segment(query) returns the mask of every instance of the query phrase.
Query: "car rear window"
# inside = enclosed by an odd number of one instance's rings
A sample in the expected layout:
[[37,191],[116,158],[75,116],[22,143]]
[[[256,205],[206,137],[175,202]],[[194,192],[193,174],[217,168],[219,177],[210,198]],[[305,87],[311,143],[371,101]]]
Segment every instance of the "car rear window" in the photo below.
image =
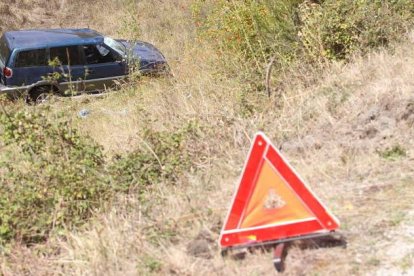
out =
[[17,55],[15,62],[15,67],[28,67],[39,66],[43,66],[47,65],[46,58],[46,53],[45,49],[35,49],[37,50],[32,50],[20,51]]
[[9,56],[10,52],[9,48],[5,39],[3,35],[0,40],[0,63],[1,67],[4,67],[6,63]]
[[82,65],[82,60],[80,54],[80,52],[78,46],[72,46],[68,47],[60,47],[50,48],[50,59],[53,63],[53,61],[57,61],[59,66],[60,65]]

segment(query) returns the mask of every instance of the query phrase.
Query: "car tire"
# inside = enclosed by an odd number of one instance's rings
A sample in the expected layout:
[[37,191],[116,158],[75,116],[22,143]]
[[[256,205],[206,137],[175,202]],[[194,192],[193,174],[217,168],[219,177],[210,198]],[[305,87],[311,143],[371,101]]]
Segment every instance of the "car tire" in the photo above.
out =
[[53,88],[49,86],[39,86],[41,87],[36,87],[31,90],[28,94],[26,98],[26,103],[34,105],[41,104],[47,102],[53,94]]

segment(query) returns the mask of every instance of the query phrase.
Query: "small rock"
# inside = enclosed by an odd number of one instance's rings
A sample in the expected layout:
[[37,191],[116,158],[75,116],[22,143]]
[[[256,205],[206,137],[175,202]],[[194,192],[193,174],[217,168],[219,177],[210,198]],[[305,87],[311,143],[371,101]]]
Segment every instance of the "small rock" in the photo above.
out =
[[188,254],[195,257],[207,259],[211,259],[213,257],[211,248],[211,244],[215,242],[211,235],[208,231],[202,230],[197,236],[195,239],[190,242],[187,246],[187,254]]
[[90,114],[90,111],[87,109],[84,109],[80,110],[78,114],[80,116],[78,117],[85,118]]
[[209,243],[207,240],[196,239],[196,240],[191,241],[187,246],[187,254],[188,254],[195,257],[207,259],[211,259],[212,255]]

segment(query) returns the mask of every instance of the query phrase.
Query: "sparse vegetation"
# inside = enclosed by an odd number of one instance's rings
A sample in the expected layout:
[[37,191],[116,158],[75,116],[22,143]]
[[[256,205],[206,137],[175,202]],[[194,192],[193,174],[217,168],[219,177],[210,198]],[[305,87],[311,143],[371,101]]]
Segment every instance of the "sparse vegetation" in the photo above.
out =
[[379,154],[382,157],[386,159],[393,160],[406,156],[406,150],[399,145],[394,145],[393,147],[385,149],[384,151],[380,151]]
[[[259,253],[251,254],[242,262],[221,258],[216,241],[253,135],[258,130],[263,130],[282,151],[321,199],[341,221],[349,245],[347,249],[336,248],[308,250],[292,247],[287,258],[287,274],[412,274],[413,184],[413,81],[413,2],[408,0],[394,1],[278,1],[257,1],[141,0],[48,1],[36,0],[0,4],[1,28],[87,26],[116,37],[137,38],[154,43],[166,55],[175,78],[133,78],[132,82],[120,84],[122,89],[96,97],[60,98],[41,106],[29,106],[0,98],[0,274],[74,275],[85,274],[108,275],[165,274],[206,275],[222,274],[239,275],[274,273],[270,256]],[[278,57],[272,77],[278,82],[277,92],[268,97],[264,94],[264,72],[270,56]],[[86,116],[78,117],[79,110],[89,110]]]
[[389,43],[397,40],[412,26],[414,18],[414,4],[411,0],[391,1],[336,1],[326,0],[316,4],[312,1],[304,1],[301,6],[301,17],[302,25],[300,29],[300,35],[301,43],[305,50],[306,55],[313,60],[321,60],[325,59],[334,60],[347,59],[356,51],[364,53],[378,47],[383,47],[389,45]]
[[[414,21],[414,4],[411,0],[391,1],[329,1],[290,0],[276,1],[271,0],[257,1],[210,1],[198,0],[193,6],[194,20],[201,36],[212,40],[218,47],[218,51],[222,52],[228,58],[235,58],[241,65],[236,70],[242,69],[251,71],[261,74],[265,63],[274,55],[277,59],[277,65],[285,70],[296,62],[324,63],[328,60],[339,60],[348,59],[355,52],[365,53],[374,48],[387,46],[390,42],[398,40],[402,34],[407,32]],[[231,62],[229,67],[225,70],[235,70]],[[229,61],[223,58],[224,65]]]
[[188,134],[184,131],[169,133],[161,133],[146,129],[143,133],[144,144],[142,148],[131,152],[123,156],[115,156],[113,161],[109,168],[109,175],[112,179],[112,183],[116,183],[115,190],[120,191],[129,191],[132,189],[132,193],[141,193],[145,191],[145,188],[150,186],[154,183],[159,183],[165,180],[174,183],[184,171],[190,167],[190,161],[187,153],[184,147],[185,139]]
[[147,130],[144,134],[148,149],[138,149],[124,156],[118,156],[106,165],[102,149],[88,137],[82,136],[61,113],[51,118],[47,116],[49,108],[42,108],[38,110],[10,111],[4,110],[0,117],[2,128],[0,139],[3,145],[0,166],[2,167],[0,193],[1,212],[0,217],[0,246],[16,239],[26,245],[45,241],[53,230],[56,234],[63,229],[69,229],[84,224],[94,211],[103,210],[113,198],[116,192],[141,194],[154,183],[159,183],[164,179],[174,182],[182,171],[189,166],[190,162],[183,147],[184,133],[160,133]]
[[0,245],[13,239],[29,244],[46,240],[50,232],[56,229],[70,228],[80,224],[105,202],[110,198],[110,187],[103,179],[103,165],[104,161],[101,148],[86,137],[79,135],[78,131],[70,126],[69,122],[63,118],[62,114],[52,119],[47,117],[47,108],[39,111],[5,111],[0,115],[2,151],[0,162],[2,169],[0,177],[0,200],[1,204],[0,221]]

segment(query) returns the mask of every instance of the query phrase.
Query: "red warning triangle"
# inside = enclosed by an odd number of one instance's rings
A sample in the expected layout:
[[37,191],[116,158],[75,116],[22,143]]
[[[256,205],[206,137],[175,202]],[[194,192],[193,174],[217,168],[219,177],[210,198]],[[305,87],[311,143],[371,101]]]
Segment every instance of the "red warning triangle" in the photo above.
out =
[[254,139],[247,162],[244,169],[239,187],[234,196],[233,202],[220,236],[220,245],[224,247],[241,246],[253,243],[260,243],[297,237],[312,234],[329,232],[339,228],[339,222],[321,203],[275,147],[271,143],[263,133],[258,133]]

